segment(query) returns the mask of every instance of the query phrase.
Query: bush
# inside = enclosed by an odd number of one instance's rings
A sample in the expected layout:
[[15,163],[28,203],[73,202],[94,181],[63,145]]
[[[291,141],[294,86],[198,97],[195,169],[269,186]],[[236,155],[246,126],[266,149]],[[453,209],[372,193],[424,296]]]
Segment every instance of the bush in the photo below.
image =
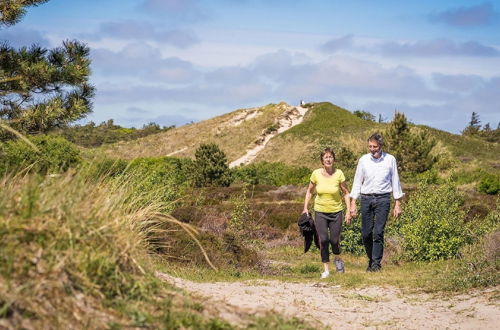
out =
[[488,194],[493,195],[498,194],[500,191],[500,176],[498,175],[486,173],[482,178],[478,185],[478,191]]
[[421,261],[430,261],[458,256],[459,249],[470,240],[471,236],[469,232],[464,226],[465,212],[463,208],[463,198],[453,185],[437,186],[421,185],[408,202],[396,228],[403,237],[403,257],[408,260]]
[[90,168],[91,173],[89,175],[95,178],[108,177],[116,177],[123,174],[127,168],[130,162],[122,159],[118,159],[102,158],[100,159],[95,159],[91,161],[91,162],[87,164]]
[[11,140],[1,144],[0,151],[1,158],[0,163],[0,174],[4,174],[7,172],[15,172],[30,167],[30,170],[42,174],[65,171],[71,167],[77,165],[81,160],[79,150],[70,142],[60,137],[40,135],[31,137],[28,139],[39,149],[39,153],[31,146],[23,140]]
[[147,194],[153,192],[161,192],[161,200],[169,205],[168,209],[162,211],[171,211],[173,207],[172,202],[179,198],[182,194],[182,187],[187,187],[190,183],[190,176],[192,165],[192,161],[188,159],[180,159],[165,157],[151,157],[147,158],[137,158],[131,162],[126,173],[131,177],[131,181],[136,185],[136,194]]
[[290,166],[280,162],[259,162],[236,168],[234,174],[236,179],[243,182],[254,185],[259,184],[264,184],[277,186],[288,185],[304,185],[308,183],[311,172],[310,168],[304,167]]
[[461,251],[463,258],[460,263],[460,266],[450,274],[446,274],[447,284],[448,288],[455,290],[458,288],[466,289],[478,287],[493,286],[497,286],[500,281],[500,229],[498,225],[495,230],[487,234],[474,244],[464,246]]
[[229,167],[226,154],[215,144],[201,144],[194,153],[196,158],[195,163],[196,172],[195,170],[194,182],[197,187],[214,186],[229,186],[233,180]]
[[450,181],[459,185],[466,184],[479,181],[487,173],[482,169],[473,169],[475,170],[467,171],[454,171],[450,176]]
[[352,219],[351,225],[343,225],[341,235],[341,240],[340,245],[341,243],[342,252],[349,253],[356,255],[364,255],[365,252],[361,232],[361,217],[356,219]]

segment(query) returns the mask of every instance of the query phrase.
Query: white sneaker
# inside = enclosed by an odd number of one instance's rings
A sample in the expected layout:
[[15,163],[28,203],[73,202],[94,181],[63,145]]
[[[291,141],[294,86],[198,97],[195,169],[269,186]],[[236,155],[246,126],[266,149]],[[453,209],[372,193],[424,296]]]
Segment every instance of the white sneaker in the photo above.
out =
[[329,277],[330,273],[327,271],[323,272],[321,275],[321,279],[325,279],[325,278]]

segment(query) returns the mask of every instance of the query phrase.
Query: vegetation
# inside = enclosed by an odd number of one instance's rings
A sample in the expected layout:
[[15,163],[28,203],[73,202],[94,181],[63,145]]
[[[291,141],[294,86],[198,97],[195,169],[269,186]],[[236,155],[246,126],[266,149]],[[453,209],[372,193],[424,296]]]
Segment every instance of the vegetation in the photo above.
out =
[[452,186],[442,186],[438,187],[424,185],[419,187],[418,191],[414,193],[409,201],[405,206],[405,212],[403,213],[399,224],[403,247],[403,257],[408,260],[419,261],[431,261],[449,258],[458,256],[459,251],[462,246],[471,241],[470,233],[465,228],[465,211],[463,208],[463,196]]
[[4,143],[0,143],[0,176],[9,173],[16,173],[22,170],[30,171],[43,174],[63,172],[80,163],[81,159],[79,150],[71,143],[60,137],[39,135],[28,138],[32,145],[30,145],[23,140],[11,140]]
[[477,137],[485,140],[489,142],[493,142],[500,143],[500,121],[497,126],[495,130],[490,127],[490,122],[481,127],[481,121],[478,114],[476,112],[472,112],[471,119],[467,126],[466,126],[462,132],[463,136]]
[[197,187],[214,186],[229,186],[233,180],[230,172],[226,155],[216,144],[201,144],[195,153],[194,170],[194,182]]
[[128,141],[137,139],[162,132],[165,132],[175,127],[171,126],[161,128],[158,124],[152,123],[144,125],[141,129],[131,128],[126,128],[115,124],[112,119],[97,125],[93,122],[83,125],[77,125],[66,127],[52,131],[51,134],[62,136],[73,143],[87,148],[98,147],[104,144],[108,144],[123,141]]
[[[90,51],[88,47],[76,40],[63,42],[62,47],[49,50],[36,45],[15,49],[6,43],[0,44],[0,118],[17,131],[30,134],[39,133],[44,133],[55,127],[61,127],[71,122],[82,118],[91,111],[91,100],[94,94],[94,88],[88,82],[90,74]],[[40,4],[44,2],[35,0],[23,1],[4,1],[0,7],[0,22],[4,25],[11,25],[17,22],[24,13],[26,7]],[[15,137],[10,132],[2,130],[0,134],[0,141]]]
[[8,1],[2,1],[0,4],[0,25],[4,25],[7,26],[12,25],[18,22],[26,12],[25,7],[32,6],[36,6],[44,3],[49,0],[10,0]]
[[311,171],[308,167],[302,167],[290,166],[280,162],[268,163],[270,162],[258,162],[236,168],[234,172],[235,179],[248,184],[255,185],[260,184],[277,186],[288,185],[304,185],[308,183]]
[[178,307],[169,288],[155,279],[149,255],[165,245],[172,244],[167,235],[168,218],[160,216],[163,203],[159,198],[160,194],[135,195],[133,183],[125,177],[118,181],[109,181],[86,176],[84,171],[75,175],[69,174],[54,178],[32,176],[2,179],[0,193],[0,230],[2,234],[0,264],[0,279],[4,285],[0,286],[1,317],[5,326],[14,328],[23,327],[43,328],[62,327],[80,327],[103,328],[117,326],[189,327],[193,326],[228,325],[217,320],[207,321],[196,311]]
[[397,112],[389,126],[385,135],[387,150],[397,159],[399,172],[405,175],[417,174],[430,170],[437,160],[435,156],[431,153],[436,144],[435,140],[428,137],[426,133],[422,131],[418,133],[411,131],[409,124],[404,114]]
[[481,179],[478,186],[478,190],[481,192],[492,195],[500,193],[500,175],[498,175],[487,173]]
[[360,110],[356,110],[352,113],[356,116],[364,120],[375,122],[375,116],[369,112],[367,111]]

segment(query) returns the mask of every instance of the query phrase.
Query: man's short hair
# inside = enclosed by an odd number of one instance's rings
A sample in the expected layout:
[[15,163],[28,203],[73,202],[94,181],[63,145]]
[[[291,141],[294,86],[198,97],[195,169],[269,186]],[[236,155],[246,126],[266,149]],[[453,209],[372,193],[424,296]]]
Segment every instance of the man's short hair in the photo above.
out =
[[384,139],[381,134],[377,133],[372,134],[368,139],[367,141],[374,141],[378,143],[381,147],[384,146]]

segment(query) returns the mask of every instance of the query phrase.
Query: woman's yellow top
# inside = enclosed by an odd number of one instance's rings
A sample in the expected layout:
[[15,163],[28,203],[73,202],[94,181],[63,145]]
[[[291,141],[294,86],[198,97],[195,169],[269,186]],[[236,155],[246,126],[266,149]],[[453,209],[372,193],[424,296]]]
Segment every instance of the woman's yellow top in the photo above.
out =
[[323,169],[321,168],[313,171],[310,178],[310,182],[316,185],[316,195],[314,203],[314,210],[319,212],[330,213],[341,211],[344,209],[342,202],[342,197],[340,191],[340,184],[345,181],[345,177],[343,173],[340,169],[336,169],[334,173],[329,177],[324,176],[322,173]]

